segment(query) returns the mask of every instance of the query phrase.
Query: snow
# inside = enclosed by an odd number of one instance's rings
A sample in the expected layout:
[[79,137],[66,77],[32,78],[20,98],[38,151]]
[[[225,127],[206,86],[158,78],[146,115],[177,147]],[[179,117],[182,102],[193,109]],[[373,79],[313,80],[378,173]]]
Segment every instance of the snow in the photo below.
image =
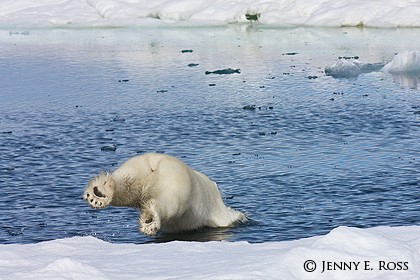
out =
[[[419,279],[420,271],[420,226],[411,226],[407,227],[380,227],[365,229],[346,227],[338,227],[325,236],[318,236],[299,240],[256,244],[244,242],[182,242],[178,241],[156,244],[113,244],[91,237],[76,237],[33,244],[0,245],[0,279]],[[332,270],[333,261],[339,265],[344,262],[348,265],[345,270],[336,268]],[[310,273],[304,270],[305,261],[309,261],[305,267],[316,270]]]
[[0,26],[6,27],[15,26],[42,26],[46,27],[69,26],[137,26],[167,24],[196,25],[221,25],[233,23],[247,23],[246,14],[259,15],[259,22],[263,25],[288,26],[358,26],[381,27],[420,27],[420,0],[315,0],[311,1],[301,0],[256,0],[227,1],[223,0],[71,0],[40,0],[36,1],[28,0],[3,0],[0,4]]

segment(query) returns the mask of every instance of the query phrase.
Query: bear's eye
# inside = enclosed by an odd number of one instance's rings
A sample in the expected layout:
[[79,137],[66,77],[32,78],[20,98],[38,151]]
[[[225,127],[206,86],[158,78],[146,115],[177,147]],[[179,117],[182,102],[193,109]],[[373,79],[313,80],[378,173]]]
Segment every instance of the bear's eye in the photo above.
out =
[[153,220],[154,219],[150,218],[145,221],[146,224],[150,224]]

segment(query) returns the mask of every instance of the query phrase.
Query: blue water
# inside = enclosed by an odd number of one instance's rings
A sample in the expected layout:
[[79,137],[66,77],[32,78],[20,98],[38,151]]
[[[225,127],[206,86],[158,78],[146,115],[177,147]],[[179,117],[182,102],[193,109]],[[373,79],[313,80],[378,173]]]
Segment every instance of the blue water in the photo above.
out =
[[[219,240],[259,242],[288,240],[325,234],[337,226],[353,226],[358,227],[420,225],[420,97],[418,76],[398,77],[378,72],[367,73],[352,79],[335,79],[324,74],[324,68],[343,56],[359,56],[362,61],[374,63],[389,61],[396,52],[415,49],[412,38],[419,38],[419,29],[279,29],[250,28],[242,26],[225,28],[17,30],[0,30],[0,243],[30,243],[75,236],[92,235],[111,242],[144,243],[174,240]],[[175,235],[163,235],[153,238],[143,236],[137,229],[137,209],[110,207],[99,211],[90,209],[81,197],[90,176],[104,170],[112,170],[131,156],[156,151],[176,156],[217,182],[227,205],[249,213],[251,221],[248,225],[231,229],[211,229]],[[204,73],[227,68],[240,69],[240,73],[221,75]],[[116,151],[102,151],[103,146],[117,145]]]

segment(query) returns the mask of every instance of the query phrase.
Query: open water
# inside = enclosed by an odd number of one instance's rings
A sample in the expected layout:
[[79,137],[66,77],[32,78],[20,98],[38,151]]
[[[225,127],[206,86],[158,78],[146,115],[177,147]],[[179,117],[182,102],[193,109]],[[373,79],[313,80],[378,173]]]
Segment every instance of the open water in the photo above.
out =
[[[373,63],[387,63],[397,52],[419,48],[420,29],[306,28],[271,29],[245,26],[211,28],[40,29],[28,30],[0,30],[0,243],[30,243],[81,235],[92,235],[111,242],[142,243],[175,240],[219,240],[259,242],[288,240],[325,234],[337,226],[359,227],[420,225],[420,108],[419,75],[395,76],[376,71],[348,79],[325,76],[324,69],[342,57]],[[245,226],[229,229],[217,229],[148,238],[137,231],[137,210],[111,207],[99,211],[90,209],[82,199],[82,193],[90,177],[103,170],[112,170],[131,156],[156,151],[176,156],[217,182],[227,205],[248,212],[251,222]],[[205,73],[230,68],[240,70],[230,74]],[[115,147],[116,151],[107,151],[105,147]]]

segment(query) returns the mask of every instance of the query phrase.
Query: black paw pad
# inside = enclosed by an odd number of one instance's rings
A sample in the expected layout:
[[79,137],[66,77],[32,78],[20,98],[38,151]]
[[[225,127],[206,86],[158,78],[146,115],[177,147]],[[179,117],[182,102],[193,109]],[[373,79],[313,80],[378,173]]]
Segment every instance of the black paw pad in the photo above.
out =
[[97,187],[95,187],[94,186],[93,191],[95,195],[95,196],[100,197],[106,197],[104,194],[99,191]]

